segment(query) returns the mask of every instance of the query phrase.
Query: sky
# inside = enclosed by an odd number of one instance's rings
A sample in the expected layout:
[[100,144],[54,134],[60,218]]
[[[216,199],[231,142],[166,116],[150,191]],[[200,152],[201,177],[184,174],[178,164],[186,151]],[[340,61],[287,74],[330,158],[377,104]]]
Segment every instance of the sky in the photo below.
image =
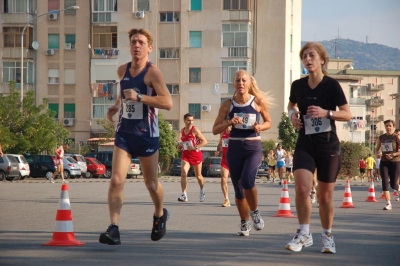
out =
[[302,41],[315,41],[330,40],[334,39],[338,36],[342,38],[355,40],[365,43],[368,35],[368,43],[376,43],[400,49],[400,0],[302,0]]

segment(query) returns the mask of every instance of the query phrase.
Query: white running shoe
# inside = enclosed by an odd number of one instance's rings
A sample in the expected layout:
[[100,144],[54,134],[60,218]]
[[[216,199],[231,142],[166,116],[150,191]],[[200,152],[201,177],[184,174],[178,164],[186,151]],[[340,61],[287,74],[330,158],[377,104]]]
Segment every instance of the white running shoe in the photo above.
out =
[[390,204],[386,204],[386,206],[382,209],[385,210],[392,210],[392,205]]
[[289,250],[296,252],[297,252],[301,251],[302,247],[308,247],[312,245],[313,245],[313,239],[310,231],[308,235],[304,234],[298,229],[295,235],[291,241],[286,245],[286,249]]
[[255,230],[262,230],[264,227],[264,222],[260,215],[260,214],[258,210],[257,210],[254,212],[250,211],[250,215],[253,221],[253,226]]
[[325,234],[321,234],[322,246],[321,253],[336,253],[336,250],[333,236],[329,233]]
[[205,199],[205,190],[203,187],[200,191],[200,195],[199,198],[200,202],[203,202]]
[[316,201],[316,191],[314,190],[312,190],[310,194],[311,203],[315,203]]
[[238,231],[237,235],[242,236],[249,236],[249,232],[251,231],[251,225],[250,221],[244,221],[246,222],[242,223],[239,225],[240,231]]
[[183,202],[187,202],[188,200],[187,196],[184,194],[182,194],[178,199],[178,201]]

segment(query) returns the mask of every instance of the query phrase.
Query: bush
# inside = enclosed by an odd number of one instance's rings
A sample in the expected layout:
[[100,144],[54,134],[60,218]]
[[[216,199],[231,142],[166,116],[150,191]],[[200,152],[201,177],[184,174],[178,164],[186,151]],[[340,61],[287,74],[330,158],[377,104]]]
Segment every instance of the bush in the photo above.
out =
[[348,176],[350,177],[358,175],[359,171],[359,161],[361,157],[366,158],[371,151],[363,144],[357,143],[341,141],[342,157],[342,165],[340,170],[339,175],[344,176]]

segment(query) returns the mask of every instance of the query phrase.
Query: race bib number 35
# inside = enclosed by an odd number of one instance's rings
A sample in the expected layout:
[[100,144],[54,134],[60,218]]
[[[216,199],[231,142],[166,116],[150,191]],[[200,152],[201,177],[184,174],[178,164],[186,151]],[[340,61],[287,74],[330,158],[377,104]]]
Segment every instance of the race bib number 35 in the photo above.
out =
[[330,119],[326,118],[312,118],[307,115],[304,115],[304,121],[305,133],[306,135],[313,134],[321,133],[323,132],[327,132],[331,131],[331,128]]
[[126,119],[143,119],[143,104],[129,100],[123,100],[123,115],[122,117]]

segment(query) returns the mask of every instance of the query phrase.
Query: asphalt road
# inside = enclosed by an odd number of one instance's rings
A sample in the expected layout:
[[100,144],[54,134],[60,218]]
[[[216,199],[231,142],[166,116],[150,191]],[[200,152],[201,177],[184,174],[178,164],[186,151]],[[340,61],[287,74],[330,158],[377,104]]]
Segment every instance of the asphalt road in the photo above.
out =
[[[179,177],[162,177],[161,181],[165,191],[165,205],[172,213],[167,225],[167,235],[157,243],[150,240],[153,207],[142,179],[128,179],[125,188],[125,203],[121,213],[120,228],[122,245],[118,246],[103,245],[98,242],[99,234],[107,229],[109,222],[107,199],[108,179],[82,179],[70,180],[68,186],[76,240],[87,243],[83,246],[67,247],[41,246],[52,238],[61,190],[61,183],[52,184],[42,179],[27,179],[23,181],[7,182],[0,182],[0,265],[189,265],[388,265],[400,265],[400,203],[392,197],[393,211],[383,211],[384,200],[378,199],[378,203],[365,202],[368,195],[368,183],[351,182],[352,198],[356,208],[350,209],[338,208],[342,205],[344,193],[344,181],[339,181],[334,192],[334,202],[336,209],[333,231],[337,248],[337,254],[321,254],[320,225],[317,205],[313,206],[311,225],[314,241],[314,245],[296,253],[285,250],[285,246],[292,237],[298,225],[297,219],[272,217],[277,213],[281,193],[281,189],[277,183],[271,183],[259,178],[257,184],[259,195],[259,208],[266,224],[265,228],[261,231],[252,230],[249,237],[240,237],[236,235],[240,221],[235,205],[229,208],[220,207],[223,199],[218,178],[206,178],[206,200],[202,204],[198,200],[199,188],[194,178],[190,178],[188,193],[189,202],[185,203],[176,202],[180,192]],[[294,186],[290,183],[289,190],[292,212],[296,215],[294,203]],[[376,198],[380,196],[380,185],[375,184]],[[231,202],[234,200],[233,189],[230,183],[229,190]]]

